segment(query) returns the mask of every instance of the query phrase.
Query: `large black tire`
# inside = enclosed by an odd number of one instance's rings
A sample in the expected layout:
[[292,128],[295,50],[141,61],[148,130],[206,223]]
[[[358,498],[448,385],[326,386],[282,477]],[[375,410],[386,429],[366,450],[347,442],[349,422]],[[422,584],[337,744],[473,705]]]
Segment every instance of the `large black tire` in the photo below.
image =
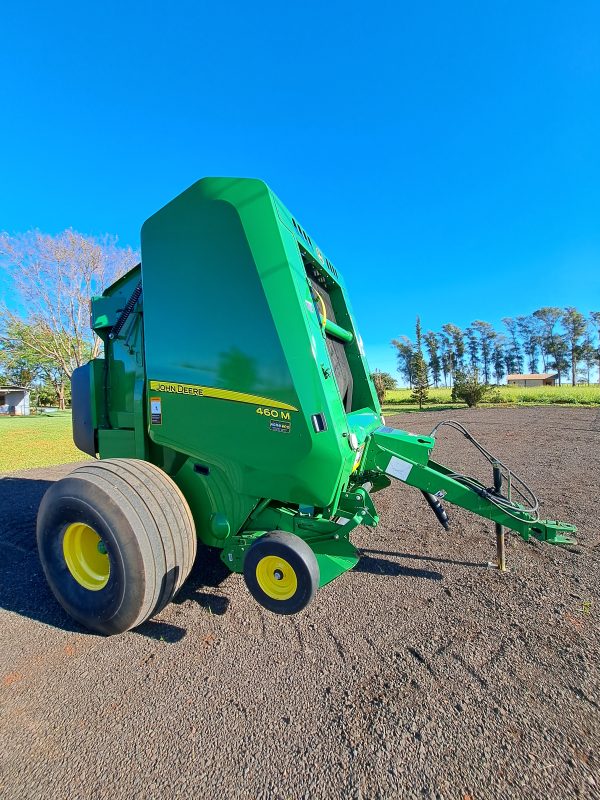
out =
[[297,613],[306,607],[312,600],[318,587],[320,578],[319,567],[313,551],[305,541],[293,534],[281,531],[273,531],[257,539],[251,546],[245,556],[243,569],[245,581],[251,594],[259,603],[272,612],[287,615]]
[[55,483],[45,494],[38,513],[37,536],[39,555],[49,586],[63,608],[76,620],[94,632],[108,635],[121,633],[140,625],[167,605],[189,575],[195,559],[197,543],[194,524],[188,504],[173,480],[155,465],[136,459],[107,459],[80,466],[65,478]]

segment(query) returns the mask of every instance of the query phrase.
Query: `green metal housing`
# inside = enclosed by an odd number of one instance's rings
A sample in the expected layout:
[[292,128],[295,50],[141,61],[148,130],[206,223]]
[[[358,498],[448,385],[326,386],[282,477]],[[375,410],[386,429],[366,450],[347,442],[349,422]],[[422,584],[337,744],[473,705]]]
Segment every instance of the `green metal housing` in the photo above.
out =
[[[92,444],[86,450],[102,457],[134,457],[154,462],[175,480],[190,505],[200,540],[221,550],[223,560],[233,570],[242,571],[245,552],[256,537],[275,529],[296,533],[310,544],[319,562],[321,586],[356,564],[359,557],[348,536],[358,524],[377,525],[378,517],[370,494],[396,478],[431,493],[444,491],[447,499],[517,530],[521,535],[556,540],[573,526],[536,522],[525,514],[498,519],[498,507],[451,478],[451,472],[429,460],[435,440],[386,428],[342,277],[306,230],[261,180],[208,178],[194,184],[146,221],[142,229],[142,262],[92,301],[92,327],[103,340],[105,357],[90,362],[76,381],[87,386],[89,412],[75,419],[75,425],[87,424]],[[134,293],[141,280],[140,298]],[[123,315],[129,301],[131,313]]]

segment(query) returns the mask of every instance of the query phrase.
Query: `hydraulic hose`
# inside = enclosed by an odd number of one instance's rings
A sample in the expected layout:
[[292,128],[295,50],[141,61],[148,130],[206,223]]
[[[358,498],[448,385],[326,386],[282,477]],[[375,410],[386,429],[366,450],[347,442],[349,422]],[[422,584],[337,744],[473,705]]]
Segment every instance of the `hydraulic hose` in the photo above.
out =
[[532,516],[535,520],[539,520],[539,501],[531,488],[517,474],[513,472],[498,458],[485,449],[462,424],[454,420],[442,420],[433,429],[430,435],[433,439],[438,429],[444,426],[451,427],[463,434],[493,467],[497,465],[503,472],[509,485],[524,503],[517,503],[497,492],[495,488],[487,488],[477,479],[457,473],[450,473],[448,477],[455,479],[492,503],[509,516],[515,519],[522,520],[524,515]]

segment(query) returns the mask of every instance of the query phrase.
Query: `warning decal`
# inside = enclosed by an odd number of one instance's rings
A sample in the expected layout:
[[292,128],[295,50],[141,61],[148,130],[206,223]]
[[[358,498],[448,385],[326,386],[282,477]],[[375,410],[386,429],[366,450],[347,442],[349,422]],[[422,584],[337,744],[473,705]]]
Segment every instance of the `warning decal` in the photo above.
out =
[[151,424],[156,425],[162,425],[162,417],[161,398],[154,397],[150,399]]

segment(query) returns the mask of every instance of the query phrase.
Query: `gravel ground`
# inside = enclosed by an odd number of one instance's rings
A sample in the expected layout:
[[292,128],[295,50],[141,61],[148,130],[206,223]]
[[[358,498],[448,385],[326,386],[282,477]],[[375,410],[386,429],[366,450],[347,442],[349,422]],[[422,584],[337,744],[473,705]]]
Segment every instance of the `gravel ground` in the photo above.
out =
[[[495,554],[492,525],[450,506],[451,533],[442,531],[418,492],[398,484],[377,495],[382,521],[376,530],[359,529],[354,539],[365,555],[356,569],[322,590],[310,608],[293,619],[270,615],[252,601],[240,577],[227,574],[213,552],[201,551],[189,581],[171,607],[135,632],[107,639],[88,634],[65,616],[46,588],[34,548],[34,520],[39,500],[50,482],[67,474],[73,465],[9,474],[0,481],[0,797],[5,798],[187,798],[194,795],[230,798],[544,798],[599,797],[600,687],[598,605],[600,541],[596,499],[600,474],[600,413],[589,409],[518,408],[390,416],[388,424],[426,434],[442,416],[458,419],[536,487],[544,516],[578,524],[579,546],[566,550],[508,537],[509,575],[485,568]],[[436,447],[438,461],[477,473],[479,463],[458,434],[448,431]]]

